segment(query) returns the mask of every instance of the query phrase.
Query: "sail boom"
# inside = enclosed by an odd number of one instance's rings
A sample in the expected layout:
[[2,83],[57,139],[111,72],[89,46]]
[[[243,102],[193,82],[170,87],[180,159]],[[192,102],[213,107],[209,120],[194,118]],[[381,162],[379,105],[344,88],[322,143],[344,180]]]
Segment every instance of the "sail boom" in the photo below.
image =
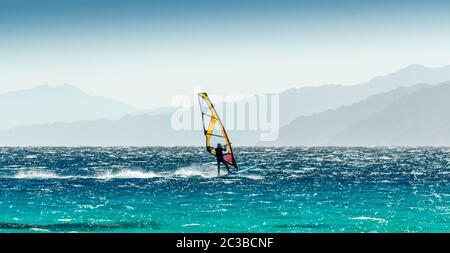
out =
[[201,113],[204,115],[202,116],[207,116],[208,117],[217,119],[217,118],[211,115],[205,113]]
[[209,133],[205,133],[205,135],[214,136],[223,138],[223,136],[215,134]]

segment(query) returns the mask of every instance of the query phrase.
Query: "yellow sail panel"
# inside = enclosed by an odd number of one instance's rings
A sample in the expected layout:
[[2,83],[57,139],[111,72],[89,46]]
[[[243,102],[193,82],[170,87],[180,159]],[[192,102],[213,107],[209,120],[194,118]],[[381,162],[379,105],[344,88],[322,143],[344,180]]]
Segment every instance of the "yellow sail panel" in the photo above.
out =
[[199,93],[198,95],[200,107],[202,115],[203,126],[206,142],[206,147],[209,153],[215,156],[216,155],[214,149],[216,147],[217,143],[226,144],[226,152],[224,152],[224,160],[229,164],[235,167],[237,167],[235,160],[235,155],[232,148],[231,143],[222,122],[219,117],[217,112],[209,98],[206,93]]

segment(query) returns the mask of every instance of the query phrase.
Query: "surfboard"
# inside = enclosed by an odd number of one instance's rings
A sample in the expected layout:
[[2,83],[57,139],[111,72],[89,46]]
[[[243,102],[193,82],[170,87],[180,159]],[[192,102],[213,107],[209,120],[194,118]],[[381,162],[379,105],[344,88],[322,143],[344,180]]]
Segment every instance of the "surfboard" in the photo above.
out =
[[227,173],[216,177],[219,177],[217,178],[228,177],[237,176],[242,173],[244,173],[252,169],[253,168],[245,168],[247,169],[243,169],[238,171],[234,171],[231,173]]

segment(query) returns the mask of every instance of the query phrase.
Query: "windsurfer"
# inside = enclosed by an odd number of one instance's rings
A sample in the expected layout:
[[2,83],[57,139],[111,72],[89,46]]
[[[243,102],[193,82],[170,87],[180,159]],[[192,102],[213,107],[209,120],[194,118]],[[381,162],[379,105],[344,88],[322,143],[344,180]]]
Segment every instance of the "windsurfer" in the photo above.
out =
[[[210,154],[215,156],[217,161],[218,171],[220,177],[220,163],[223,163],[229,173],[232,173],[229,167],[230,164],[233,167],[238,171],[238,168],[235,159],[235,154],[231,145],[230,139],[228,137],[224,127],[213,105],[209,99],[206,93],[199,93],[198,95],[200,108],[202,113],[202,118],[204,134],[206,139],[206,146],[207,150]],[[221,146],[220,141],[224,141],[226,145]],[[215,148],[215,142],[217,146]]]
[[[222,147],[221,143],[218,143],[216,147],[217,148],[214,148],[215,152],[217,161],[218,171],[218,176],[220,176],[220,165],[222,162],[225,166],[228,172],[228,173],[232,173],[229,168],[228,164],[225,161],[223,155],[224,151],[225,153],[227,149],[227,145],[225,145]],[[213,147],[208,147],[212,150],[213,148]]]

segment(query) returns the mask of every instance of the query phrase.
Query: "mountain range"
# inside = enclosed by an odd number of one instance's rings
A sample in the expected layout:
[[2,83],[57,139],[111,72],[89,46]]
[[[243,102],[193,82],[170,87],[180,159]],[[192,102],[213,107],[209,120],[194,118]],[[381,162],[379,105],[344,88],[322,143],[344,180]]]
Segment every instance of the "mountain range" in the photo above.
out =
[[62,85],[57,87],[53,87],[42,85],[31,89],[9,92],[0,95],[0,116],[1,120],[0,129],[7,129],[20,126],[59,122],[72,122],[80,120],[94,120],[102,118],[111,119],[117,119],[126,114],[136,111],[133,107],[124,103],[103,97],[89,95],[72,85]]
[[332,109],[336,109],[342,106],[350,105],[365,100],[371,96],[385,92],[391,91],[400,87],[410,87],[420,83],[435,84],[450,81],[450,65],[438,68],[428,68],[424,66],[415,64],[411,65],[392,73],[376,77],[365,83],[353,85],[327,85],[312,87],[296,88],[290,89],[280,93],[280,120],[281,126],[285,126],[293,120],[300,116],[308,116],[316,113],[320,113]]
[[295,146],[299,145],[306,146],[441,146],[450,145],[450,82],[436,85],[430,85],[420,84],[415,86],[399,88],[393,91],[376,95],[358,103],[322,113],[309,116],[300,116],[288,125],[280,129],[280,135],[277,141],[270,143],[259,143],[264,145],[277,146]]
[[[391,146],[450,145],[450,99],[450,70],[450,66],[439,68],[428,68],[418,65],[412,65],[395,72],[375,78],[366,83],[354,85],[329,85],[289,89],[279,94],[280,106],[280,134],[278,140],[271,142],[259,142],[260,131],[228,131],[235,145],[314,146],[330,145],[343,146]],[[31,90],[7,93],[0,96],[0,115],[6,119],[0,128],[0,146],[107,146],[114,145],[137,146],[151,146],[203,145],[203,137],[201,131],[173,131],[170,124],[171,114],[176,108],[162,108],[154,110],[139,111],[126,104],[106,98],[90,96],[72,86],[65,86],[53,88],[42,86]],[[14,115],[8,115],[11,111],[15,106]]]

